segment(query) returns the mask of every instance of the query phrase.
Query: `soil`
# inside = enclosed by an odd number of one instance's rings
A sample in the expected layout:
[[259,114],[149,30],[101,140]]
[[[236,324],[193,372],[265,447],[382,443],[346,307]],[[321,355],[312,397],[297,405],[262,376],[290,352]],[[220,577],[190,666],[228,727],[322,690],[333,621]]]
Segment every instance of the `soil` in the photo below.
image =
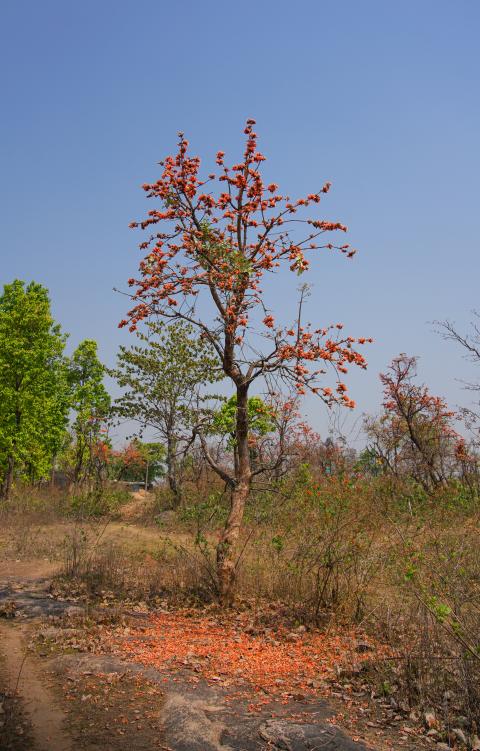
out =
[[33,739],[31,726],[18,696],[11,691],[7,689],[8,682],[3,659],[0,664],[0,748],[9,751],[27,751],[33,748]]
[[1,625],[0,632],[0,640],[4,661],[4,671],[6,678],[7,688],[12,696],[19,695],[27,714],[34,748],[40,751],[72,751],[71,739],[64,730],[64,713],[57,705],[47,681],[33,656],[26,651],[23,630],[15,625]]

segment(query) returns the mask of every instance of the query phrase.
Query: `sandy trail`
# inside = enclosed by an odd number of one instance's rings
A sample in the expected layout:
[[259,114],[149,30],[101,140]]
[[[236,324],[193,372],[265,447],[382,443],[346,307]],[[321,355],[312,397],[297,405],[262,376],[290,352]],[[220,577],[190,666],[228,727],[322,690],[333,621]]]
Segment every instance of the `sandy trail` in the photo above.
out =
[[0,624],[0,650],[3,656],[8,687],[11,691],[17,691],[22,700],[25,711],[31,723],[35,746],[35,751],[73,751],[72,742],[64,729],[64,713],[56,706],[54,697],[35,663],[35,658],[26,653],[22,629],[16,625]]

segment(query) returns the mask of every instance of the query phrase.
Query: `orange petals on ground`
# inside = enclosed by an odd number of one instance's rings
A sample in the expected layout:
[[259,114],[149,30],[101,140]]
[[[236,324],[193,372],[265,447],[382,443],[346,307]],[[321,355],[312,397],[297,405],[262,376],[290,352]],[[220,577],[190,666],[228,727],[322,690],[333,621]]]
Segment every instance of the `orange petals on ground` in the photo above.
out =
[[[156,615],[149,618],[147,627],[116,642],[117,649],[128,659],[163,670],[178,670],[182,665],[191,667],[207,681],[222,681],[229,685],[233,683],[247,683],[256,690],[262,690],[269,694],[285,693],[291,690],[312,691],[312,681],[324,681],[335,676],[338,668],[346,664],[351,666],[386,652],[385,648],[374,644],[354,630],[332,633],[317,632],[250,635],[236,625],[219,623],[207,616],[182,611]],[[355,651],[360,640],[367,651]]]

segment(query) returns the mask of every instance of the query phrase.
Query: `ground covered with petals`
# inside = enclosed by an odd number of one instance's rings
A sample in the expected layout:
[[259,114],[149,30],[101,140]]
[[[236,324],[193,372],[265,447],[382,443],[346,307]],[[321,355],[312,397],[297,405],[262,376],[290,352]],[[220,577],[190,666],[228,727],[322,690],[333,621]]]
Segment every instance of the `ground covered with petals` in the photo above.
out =
[[226,685],[243,685],[255,691],[274,696],[295,692],[311,693],[334,678],[343,667],[357,668],[366,660],[387,654],[386,648],[369,640],[364,634],[354,630],[321,632],[307,631],[302,626],[290,632],[280,629],[263,629],[255,633],[242,616],[221,620],[193,611],[184,610],[151,615],[146,624],[137,630],[133,629],[116,640],[115,649],[129,659],[147,666],[169,671],[176,671],[183,667],[192,670],[192,680],[204,679]]

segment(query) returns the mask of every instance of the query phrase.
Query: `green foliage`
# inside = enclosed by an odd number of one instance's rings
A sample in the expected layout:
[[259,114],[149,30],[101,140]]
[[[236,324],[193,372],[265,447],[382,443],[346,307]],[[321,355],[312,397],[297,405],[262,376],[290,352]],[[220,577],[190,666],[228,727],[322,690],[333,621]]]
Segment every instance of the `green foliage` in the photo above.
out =
[[438,597],[433,595],[428,598],[427,604],[430,610],[435,617],[440,623],[444,623],[452,614],[452,608],[446,604],[440,601]]
[[180,517],[183,521],[194,524],[195,532],[196,536],[198,536],[207,530],[211,530],[218,525],[220,520],[223,522],[227,514],[227,508],[223,490],[215,490],[199,501],[186,504],[181,510]]
[[145,470],[144,474],[148,479],[149,483],[161,477],[164,476],[165,472],[166,450],[163,444],[156,442],[144,442],[138,441],[138,449],[145,465]]
[[66,430],[69,404],[67,374],[63,352],[66,338],[52,318],[48,290],[33,281],[27,285],[19,279],[5,286],[0,299],[0,474],[3,479],[3,494],[8,495],[14,475],[35,480],[48,476],[53,459],[63,442]]
[[99,445],[105,439],[105,423],[110,410],[110,397],[103,383],[105,369],[99,360],[97,354],[97,342],[87,339],[80,343],[74,352],[68,364],[68,381],[70,392],[70,403],[74,413],[71,440],[64,449],[62,459],[76,485],[92,480],[98,473],[100,456]]
[[213,347],[205,340],[195,336],[196,332],[192,325],[181,323],[167,326],[159,323],[147,323],[147,334],[137,333],[140,342],[144,345],[130,348],[121,347],[117,362],[117,368],[109,372],[126,392],[115,402],[115,414],[123,418],[138,421],[141,431],[148,427],[153,428],[165,444],[168,483],[176,506],[181,503],[182,490],[180,458],[184,460],[185,452],[191,442],[192,428],[197,424],[206,399],[205,395],[201,396],[200,389],[206,384],[211,384],[223,377],[223,372]]
[[[263,436],[275,429],[272,410],[259,396],[253,396],[248,399],[248,418],[249,430],[252,435],[259,437]],[[211,428],[211,433],[219,435],[228,435],[230,448],[235,445],[235,432],[237,405],[237,397],[235,393],[227,400],[217,412],[215,412]]]
[[199,385],[216,382],[222,376],[219,362],[212,347],[204,339],[196,338],[193,326],[179,323],[167,326],[157,323],[147,323],[147,335],[137,331],[137,336],[144,346],[136,346],[129,349],[121,346],[117,361],[117,368],[109,372],[126,391],[115,403],[115,411],[119,416],[139,422],[142,427],[153,427],[167,441],[181,424],[191,424],[195,393]]
[[354,467],[356,471],[375,477],[381,474],[384,470],[383,463],[376,453],[371,447],[366,447],[360,454]]
[[103,383],[105,369],[99,360],[97,354],[97,343],[93,340],[87,339],[80,343],[73,354],[69,364],[68,380],[71,388],[71,404],[76,413],[74,428],[78,425],[81,430],[86,422],[100,422],[107,415],[110,408],[110,398]]
[[106,487],[99,490],[90,490],[77,492],[69,498],[66,510],[67,516],[72,516],[78,519],[85,519],[113,515],[124,504],[131,500],[131,494],[126,490],[113,487]]

